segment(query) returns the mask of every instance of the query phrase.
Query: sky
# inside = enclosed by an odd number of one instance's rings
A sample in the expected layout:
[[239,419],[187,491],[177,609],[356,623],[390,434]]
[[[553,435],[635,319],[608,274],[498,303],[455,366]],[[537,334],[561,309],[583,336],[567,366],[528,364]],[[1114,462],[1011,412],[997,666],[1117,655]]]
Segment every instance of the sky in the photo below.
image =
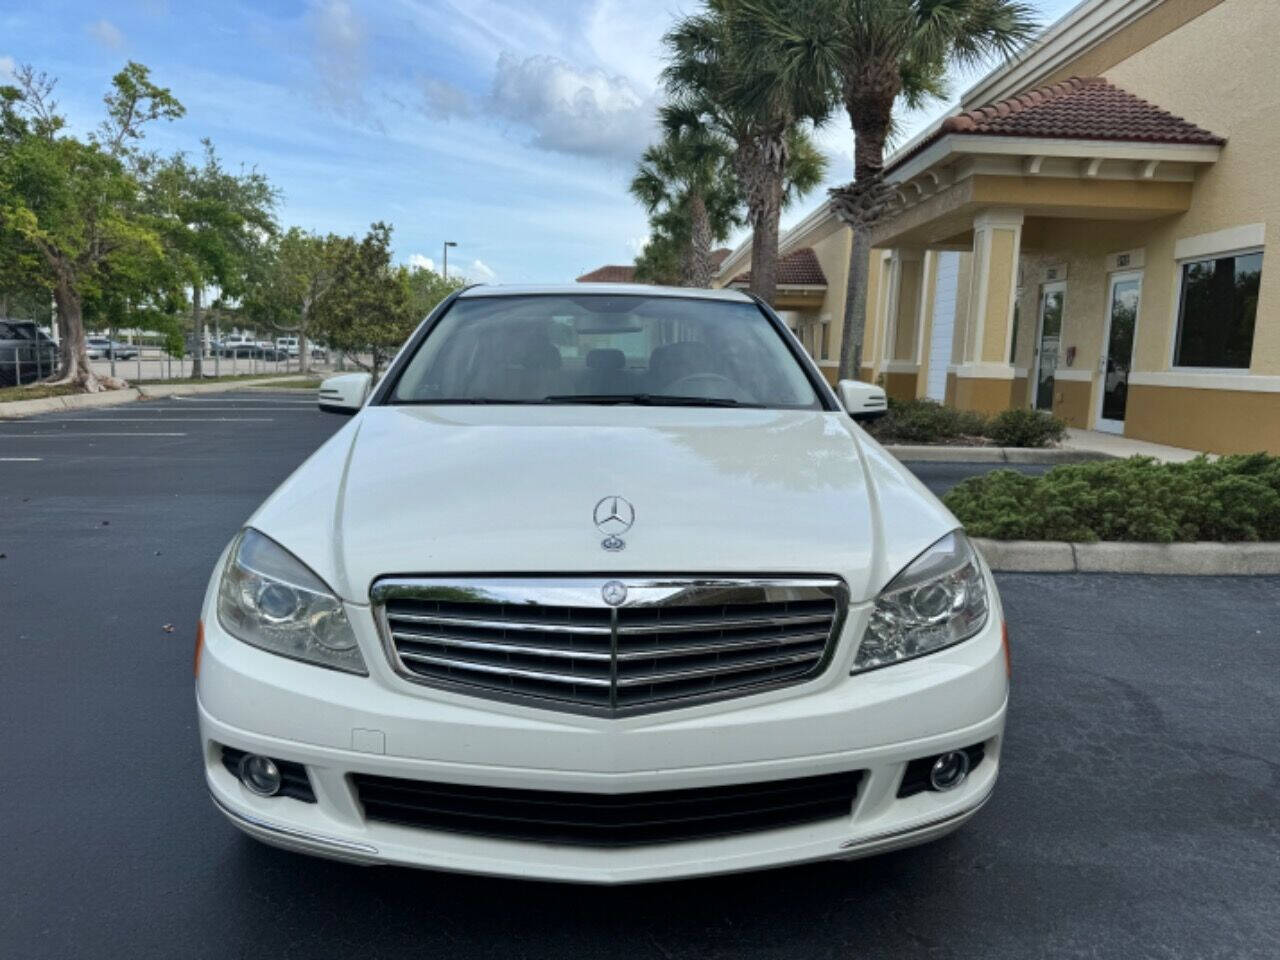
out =
[[[697,0],[392,0],[269,0],[202,3],[191,0],[41,0],[0,0],[0,84],[16,64],[30,64],[58,78],[57,98],[75,133],[87,133],[99,123],[108,80],[128,59],[143,63],[186,106],[186,117],[149,128],[148,148],[197,152],[202,138],[211,138],[227,166],[258,169],[282,191],[279,222],[316,231],[361,234],[377,219],[393,224],[396,261],[439,269],[443,241],[458,243],[449,253],[449,270],[477,282],[564,282],[602,263],[630,263],[647,237],[646,217],[625,191],[639,154],[655,136],[654,114],[661,97],[662,35],[680,15],[696,11]],[[842,116],[818,133],[830,161],[829,186],[851,178],[851,136]],[[1074,7],[1076,0],[1033,0],[1045,24]],[[945,111],[941,103],[903,122],[904,139]],[[813,209],[825,195],[818,189],[784,214],[784,227]],[[985,71],[953,77],[956,95]]]

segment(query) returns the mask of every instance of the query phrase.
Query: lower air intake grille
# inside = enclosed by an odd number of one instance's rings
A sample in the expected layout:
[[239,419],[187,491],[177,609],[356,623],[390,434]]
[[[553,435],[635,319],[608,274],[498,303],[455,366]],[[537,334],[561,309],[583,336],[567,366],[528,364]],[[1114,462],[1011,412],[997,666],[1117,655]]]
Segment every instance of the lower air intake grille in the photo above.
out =
[[841,580],[824,578],[782,579],[598,579],[555,580],[389,579],[378,581],[371,592],[388,655],[398,674],[412,681],[487,697],[604,715],[644,712],[745,695],[814,678],[829,661],[847,605],[847,590]]
[[692,789],[621,794],[598,794],[464,786],[357,774],[352,777],[368,819],[443,831],[522,841],[604,847],[616,847],[693,840],[788,827],[850,816],[863,771],[856,771],[796,779]]

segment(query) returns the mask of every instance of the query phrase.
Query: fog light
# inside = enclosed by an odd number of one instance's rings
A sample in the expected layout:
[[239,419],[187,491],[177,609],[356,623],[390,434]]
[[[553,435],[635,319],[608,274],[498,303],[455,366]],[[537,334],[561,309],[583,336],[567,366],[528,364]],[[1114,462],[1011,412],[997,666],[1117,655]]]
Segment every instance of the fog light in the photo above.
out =
[[967,753],[963,751],[953,751],[940,755],[931,766],[929,779],[930,784],[935,791],[947,791],[960,785],[968,774],[970,767],[970,762]]
[[281,774],[276,764],[269,758],[259,755],[247,754],[240,760],[239,777],[242,783],[252,792],[260,796],[267,797],[275,795],[280,789],[282,782]]

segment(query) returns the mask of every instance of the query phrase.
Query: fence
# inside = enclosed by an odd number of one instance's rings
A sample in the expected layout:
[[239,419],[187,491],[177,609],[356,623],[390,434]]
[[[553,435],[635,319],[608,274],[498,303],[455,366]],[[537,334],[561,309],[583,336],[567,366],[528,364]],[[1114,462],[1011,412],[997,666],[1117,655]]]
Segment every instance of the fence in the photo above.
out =
[[[90,365],[96,375],[116,376],[132,381],[151,381],[192,377],[193,363],[191,357],[175,358],[158,349],[142,348],[136,355],[127,359],[115,357],[91,360]],[[202,358],[202,376],[210,378],[232,376],[265,376],[301,373],[301,363],[298,357],[247,355],[223,357],[213,355]],[[50,376],[57,370],[57,357],[49,352],[20,348],[0,350],[0,387],[27,384]],[[330,367],[313,359],[308,369],[320,373],[327,371]]]
[[52,375],[57,369],[57,358],[55,354],[29,346],[25,348],[15,347],[0,352],[0,387],[19,385],[36,381]]

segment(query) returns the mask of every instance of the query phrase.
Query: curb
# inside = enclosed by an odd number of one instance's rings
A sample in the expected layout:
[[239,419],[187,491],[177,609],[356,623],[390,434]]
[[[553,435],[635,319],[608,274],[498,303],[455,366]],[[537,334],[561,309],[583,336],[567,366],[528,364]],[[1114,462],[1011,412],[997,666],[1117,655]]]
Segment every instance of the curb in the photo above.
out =
[[0,403],[0,420],[21,418],[42,413],[119,405],[140,400],[192,394],[227,392],[266,383],[274,383],[288,378],[267,378],[232,382],[149,385],[144,384],[121,390],[104,391],[96,394],[74,394]]
[[907,462],[987,463],[1034,464],[1054,464],[1092,462],[1115,459],[1112,455],[1093,451],[1057,448],[1020,448],[924,445],[885,445],[885,449],[900,461]]
[[973,538],[975,544],[992,570],[1000,572],[1097,573],[1202,576],[1280,575],[1280,543],[1229,543],[1203,542],[1168,544],[1111,542],[1075,543],[1052,541],[1001,541]]

